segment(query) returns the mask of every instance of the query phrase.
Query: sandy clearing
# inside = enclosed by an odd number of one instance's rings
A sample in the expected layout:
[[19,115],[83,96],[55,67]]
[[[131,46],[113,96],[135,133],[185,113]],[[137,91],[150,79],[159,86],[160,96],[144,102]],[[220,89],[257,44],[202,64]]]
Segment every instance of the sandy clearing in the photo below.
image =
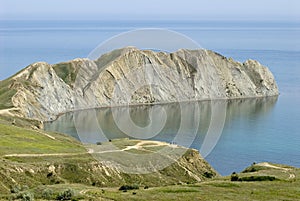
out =
[[285,171],[289,171],[293,169],[280,167],[273,165],[272,165],[266,162],[264,162],[262,163],[257,164],[258,166],[271,167],[269,168],[280,169]]

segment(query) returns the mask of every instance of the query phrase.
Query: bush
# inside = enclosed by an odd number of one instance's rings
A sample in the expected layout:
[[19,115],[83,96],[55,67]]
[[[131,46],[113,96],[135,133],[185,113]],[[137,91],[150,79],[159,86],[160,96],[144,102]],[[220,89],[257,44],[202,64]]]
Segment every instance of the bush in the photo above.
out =
[[261,166],[251,165],[253,166],[251,166],[247,168],[243,171],[241,172],[244,173],[255,172],[266,169],[265,167]]
[[34,194],[30,192],[24,192],[18,195],[18,199],[21,199],[23,201],[33,201],[34,199]]
[[130,190],[139,189],[139,186],[135,184],[133,185],[123,185],[118,189],[121,191],[127,190],[125,191]]
[[71,200],[74,195],[74,190],[72,189],[68,189],[58,194],[58,197],[57,195],[56,200]]
[[50,189],[44,189],[42,193],[42,198],[47,200],[51,200],[53,196],[53,191]]
[[206,172],[202,175],[207,178],[211,178],[215,175],[214,174],[210,172]]
[[239,177],[238,176],[234,171],[231,175],[231,181],[239,181]]
[[239,178],[238,182],[239,181],[272,181],[276,180],[276,178],[272,176],[251,176],[249,177],[245,177]]
[[12,186],[10,189],[10,192],[13,193],[19,193],[21,191],[21,187],[18,185],[14,185],[16,186]]

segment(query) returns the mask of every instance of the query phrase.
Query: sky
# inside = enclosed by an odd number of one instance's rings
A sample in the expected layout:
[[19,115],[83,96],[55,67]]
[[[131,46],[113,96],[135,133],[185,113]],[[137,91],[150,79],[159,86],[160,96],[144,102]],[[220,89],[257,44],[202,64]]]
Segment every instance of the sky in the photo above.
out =
[[156,20],[160,19],[167,20],[255,20],[265,20],[300,21],[300,0],[250,0],[246,1],[238,0],[155,0],[148,1],[138,0],[47,0],[0,0],[0,20],[111,20],[129,19],[142,20]]

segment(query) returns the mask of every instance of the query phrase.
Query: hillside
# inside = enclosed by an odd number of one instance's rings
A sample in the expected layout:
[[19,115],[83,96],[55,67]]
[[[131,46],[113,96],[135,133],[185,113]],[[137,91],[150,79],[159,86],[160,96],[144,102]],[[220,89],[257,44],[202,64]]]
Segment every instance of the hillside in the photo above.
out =
[[[63,134],[41,131],[32,125],[38,125],[38,121],[15,118],[14,119],[8,116],[0,116],[0,186],[0,193],[4,196],[10,196],[10,191],[14,188],[23,188],[32,189],[47,185],[51,186],[55,184],[65,185],[78,184],[89,186],[106,187],[119,187],[125,184],[133,184],[153,186],[170,185],[180,183],[192,183],[204,181],[218,175],[214,169],[202,158],[196,150],[188,149],[181,147],[172,147],[173,152],[177,150],[184,151],[184,153],[178,160],[174,159],[168,166],[148,174],[132,174],[124,172],[116,166],[112,165],[114,161],[122,161],[128,152],[138,158],[140,154],[150,153],[154,150],[171,147],[171,145],[167,143],[135,140],[122,139],[104,143],[101,145],[83,145],[74,139]],[[100,149],[104,149],[104,155],[110,156],[110,159],[102,160],[97,160],[90,152],[91,149],[98,150],[97,154],[101,154]],[[171,156],[165,155],[156,155],[156,160],[161,161],[165,160]],[[113,154],[115,150],[105,150],[112,145],[121,149],[117,154]],[[132,148],[133,144],[140,147],[138,149]],[[137,158],[135,163],[140,164]]]
[[31,118],[44,121],[55,119],[58,114],[73,110],[107,106],[134,104],[152,104],[170,102],[212,99],[259,97],[279,95],[278,89],[272,73],[258,62],[253,60],[248,60],[242,64],[224,56],[208,50],[187,50],[183,49],[173,53],[155,52],[148,50],[140,50],[132,47],[128,47],[107,53],[94,62],[88,59],[78,59],[53,65],[43,62],[34,63],[6,80],[0,82],[0,109],[9,109],[6,113],[17,114],[22,117]]

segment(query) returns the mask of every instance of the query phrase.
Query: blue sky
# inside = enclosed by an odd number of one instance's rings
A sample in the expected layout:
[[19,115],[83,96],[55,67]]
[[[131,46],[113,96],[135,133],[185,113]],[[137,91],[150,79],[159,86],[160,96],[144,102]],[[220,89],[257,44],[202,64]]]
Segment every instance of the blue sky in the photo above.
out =
[[168,19],[181,20],[189,19],[202,20],[229,20],[280,20],[299,21],[300,17],[300,0],[250,0],[246,1],[236,0],[185,0],[181,1],[175,0],[153,0],[149,1],[135,0],[107,0],[103,1],[99,0],[0,0],[0,19],[25,19],[36,20],[40,19],[57,20],[76,20],[80,19],[84,20],[131,19]]

